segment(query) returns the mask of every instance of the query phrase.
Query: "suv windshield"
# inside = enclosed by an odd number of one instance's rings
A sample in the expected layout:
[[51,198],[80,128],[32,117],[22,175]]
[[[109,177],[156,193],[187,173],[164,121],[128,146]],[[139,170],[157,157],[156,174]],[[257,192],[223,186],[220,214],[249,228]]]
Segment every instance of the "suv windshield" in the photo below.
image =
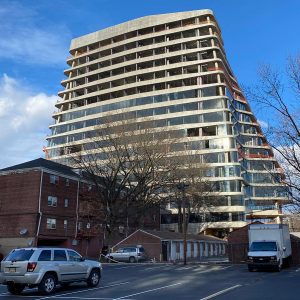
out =
[[250,251],[277,251],[277,247],[276,242],[254,242],[251,244]]
[[29,260],[34,252],[34,250],[30,249],[22,249],[18,250],[15,250],[10,253],[5,259],[7,261],[25,261]]

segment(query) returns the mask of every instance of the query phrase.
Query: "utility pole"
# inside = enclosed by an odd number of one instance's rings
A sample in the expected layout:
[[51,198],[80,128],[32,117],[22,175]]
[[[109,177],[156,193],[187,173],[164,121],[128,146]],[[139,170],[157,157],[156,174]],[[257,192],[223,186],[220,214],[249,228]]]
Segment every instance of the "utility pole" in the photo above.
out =
[[177,185],[177,187],[182,193],[182,198],[183,216],[183,249],[184,261],[184,265],[186,265],[187,261],[187,229],[186,210],[186,202],[185,191],[189,184],[182,182]]

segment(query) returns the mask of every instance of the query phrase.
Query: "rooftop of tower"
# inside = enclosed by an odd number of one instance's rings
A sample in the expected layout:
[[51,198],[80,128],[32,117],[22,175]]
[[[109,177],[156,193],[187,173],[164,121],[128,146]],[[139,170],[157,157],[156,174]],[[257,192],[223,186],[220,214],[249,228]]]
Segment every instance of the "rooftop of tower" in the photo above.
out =
[[154,26],[171,22],[182,19],[204,15],[210,15],[214,16],[213,11],[209,9],[205,9],[201,10],[197,10],[182,12],[171,13],[155,15],[146,16],[135,19],[116,25],[107,28],[91,33],[72,39],[70,47],[70,51],[90,44],[94,42],[97,42],[114,36],[123,34],[132,31],[147,27]]

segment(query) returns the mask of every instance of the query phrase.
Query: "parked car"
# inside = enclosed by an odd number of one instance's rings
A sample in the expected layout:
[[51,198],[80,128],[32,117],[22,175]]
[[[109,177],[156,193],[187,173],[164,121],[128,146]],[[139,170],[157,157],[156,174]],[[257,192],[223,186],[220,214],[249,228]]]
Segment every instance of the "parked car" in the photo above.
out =
[[145,261],[147,258],[147,256],[143,247],[141,246],[130,246],[126,247],[120,248],[117,251],[107,254],[106,257],[108,261],[118,261],[134,263],[135,262]]
[[1,263],[0,283],[7,285],[8,292],[16,295],[21,293],[26,286],[31,287],[38,287],[39,292],[43,294],[50,294],[55,290],[57,283],[65,287],[71,283],[83,281],[87,282],[88,286],[93,287],[98,286],[102,273],[102,267],[100,262],[85,259],[74,250],[65,248],[54,248],[29,248],[13,249]]

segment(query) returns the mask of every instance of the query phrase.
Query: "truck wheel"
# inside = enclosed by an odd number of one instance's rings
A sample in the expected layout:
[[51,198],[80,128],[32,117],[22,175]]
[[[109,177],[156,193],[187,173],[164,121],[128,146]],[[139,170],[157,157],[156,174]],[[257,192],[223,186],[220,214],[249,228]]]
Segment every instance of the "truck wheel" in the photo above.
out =
[[11,294],[16,295],[20,295],[23,290],[24,290],[25,286],[26,285],[11,283],[7,285],[7,289]]
[[248,265],[248,270],[249,272],[253,272],[254,268],[252,266]]
[[94,269],[93,269],[90,274],[88,280],[87,278],[87,283],[89,287],[95,287],[99,284],[100,278],[100,274],[98,270]]
[[50,274],[45,274],[45,275],[42,280],[38,286],[38,290],[40,293],[45,295],[50,294],[55,290],[56,284],[56,278],[54,275]]

